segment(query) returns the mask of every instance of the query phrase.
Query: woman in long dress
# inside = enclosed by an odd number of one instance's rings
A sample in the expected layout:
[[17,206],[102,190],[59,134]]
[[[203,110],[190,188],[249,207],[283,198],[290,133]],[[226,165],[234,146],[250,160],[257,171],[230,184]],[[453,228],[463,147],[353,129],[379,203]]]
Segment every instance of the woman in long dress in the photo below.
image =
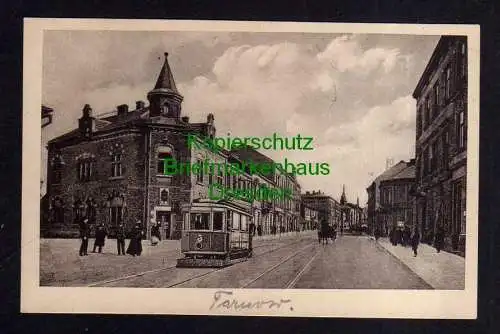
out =
[[142,241],[143,233],[140,222],[138,222],[134,227],[131,234],[131,239],[128,247],[126,253],[131,255],[134,256],[140,256],[142,252]]

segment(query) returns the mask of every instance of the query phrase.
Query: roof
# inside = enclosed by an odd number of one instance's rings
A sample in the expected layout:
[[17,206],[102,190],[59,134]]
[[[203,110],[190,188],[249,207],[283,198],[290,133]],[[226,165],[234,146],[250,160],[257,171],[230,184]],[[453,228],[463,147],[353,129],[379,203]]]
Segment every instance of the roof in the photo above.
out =
[[441,36],[422,75],[420,78],[418,83],[412,95],[416,99],[421,95],[423,88],[427,82],[429,78],[437,67],[440,59],[441,54],[449,47],[451,41],[465,37],[455,36]]
[[165,59],[164,63],[154,87],[154,90],[165,90],[173,92],[177,94],[179,94],[178,90],[177,90],[173,74],[169,65],[168,60],[168,53],[166,52],[163,54],[165,55]]
[[378,183],[385,181],[400,179],[410,179],[415,178],[415,164],[414,160],[407,162],[401,160],[401,161],[378,176],[373,182]]

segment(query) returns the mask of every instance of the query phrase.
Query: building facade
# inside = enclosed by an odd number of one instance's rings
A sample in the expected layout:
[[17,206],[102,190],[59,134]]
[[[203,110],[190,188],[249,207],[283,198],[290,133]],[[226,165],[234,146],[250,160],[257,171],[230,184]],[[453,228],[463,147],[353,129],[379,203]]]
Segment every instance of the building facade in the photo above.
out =
[[415,221],[413,216],[414,212],[415,199],[411,195],[415,180],[415,160],[413,159],[408,162],[401,161],[388,169],[378,176],[370,185],[367,189],[368,197],[368,202],[366,214],[369,233],[373,234],[377,233],[382,236],[387,236],[391,228],[398,222],[403,222],[408,226],[413,226]]
[[317,211],[317,218],[320,223],[324,218],[330,225],[339,227],[341,222],[341,208],[338,202],[333,198],[325,194],[318,190],[319,191],[307,191],[301,195],[302,204],[308,207]]
[[406,168],[404,168],[399,172],[380,180],[379,190],[380,194],[380,204],[383,209],[381,213],[383,217],[382,220],[385,222],[386,230],[403,225],[411,229],[414,227],[414,206],[415,204],[414,197],[411,196],[411,192],[414,186],[415,178],[415,160],[413,159],[408,162],[400,162],[400,164],[406,164]]
[[466,223],[465,219],[466,201],[466,168],[467,146],[467,42],[466,37],[456,36],[442,36],[439,41],[424,72],[419,81],[413,95],[416,100],[417,109],[416,122],[416,204],[417,220],[424,242],[433,243],[437,227],[443,227],[445,234],[445,248],[460,253],[465,254],[465,243]]

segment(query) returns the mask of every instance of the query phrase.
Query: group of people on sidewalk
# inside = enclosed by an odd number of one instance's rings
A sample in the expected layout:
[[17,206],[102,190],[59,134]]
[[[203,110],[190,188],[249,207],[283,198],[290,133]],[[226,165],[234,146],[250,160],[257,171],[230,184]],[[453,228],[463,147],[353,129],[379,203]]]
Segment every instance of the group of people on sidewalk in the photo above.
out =
[[[400,245],[405,246],[411,245],[415,258],[418,253],[418,248],[420,241],[421,236],[418,228],[414,227],[412,233],[408,227],[403,228],[402,230],[396,227],[395,227],[389,232],[389,237],[391,244],[395,246]],[[439,254],[444,245],[444,230],[442,226],[437,226],[436,233],[434,241],[434,246]],[[374,231],[376,241],[380,238],[380,232],[378,229]]]
[[[135,256],[140,256],[142,252],[142,240],[144,236],[144,233],[141,227],[141,222],[138,221],[131,232],[129,245],[126,251],[126,253]],[[79,256],[88,256],[88,239],[90,238],[91,228],[88,218],[83,218],[80,223],[80,232],[81,244],[79,252]],[[93,249],[93,253],[95,253],[97,248],[99,253],[102,253],[102,248],[104,247],[106,238],[108,232],[104,224],[102,223],[95,228],[95,239]],[[117,226],[116,235],[118,255],[125,255],[125,245],[126,234],[124,225],[121,223]]]

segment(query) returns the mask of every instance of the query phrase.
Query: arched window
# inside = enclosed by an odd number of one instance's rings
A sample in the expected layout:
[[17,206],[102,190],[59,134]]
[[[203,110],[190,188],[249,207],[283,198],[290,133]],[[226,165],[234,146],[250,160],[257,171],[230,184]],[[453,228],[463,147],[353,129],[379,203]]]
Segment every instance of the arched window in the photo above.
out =
[[76,158],[77,162],[76,167],[77,165],[77,176],[79,181],[82,182],[90,181],[95,179],[95,170],[96,164],[95,159],[95,155],[87,153],[84,153]]
[[114,191],[112,195],[109,196],[106,205],[108,208],[109,222],[111,227],[115,227],[124,222],[124,215],[126,208],[126,203],[123,195],[118,195],[118,192]]
[[157,174],[160,175],[165,175],[165,160],[168,159],[173,159],[173,151],[171,147],[167,146],[162,146],[158,148],[157,161]]
[[168,189],[164,188],[160,188],[160,203],[163,205],[167,205],[169,202],[169,193]]
[[74,203],[73,204],[73,214],[74,222],[76,223],[80,223],[83,218],[86,217],[87,210],[85,209],[87,208],[85,202],[80,199],[76,199]]
[[123,173],[122,166],[122,154],[120,153],[115,153],[112,155],[111,170],[111,176],[114,177],[118,177],[122,176],[122,171]]
[[169,111],[169,106],[167,102],[165,102],[162,106],[162,114],[167,115],[168,115]]

